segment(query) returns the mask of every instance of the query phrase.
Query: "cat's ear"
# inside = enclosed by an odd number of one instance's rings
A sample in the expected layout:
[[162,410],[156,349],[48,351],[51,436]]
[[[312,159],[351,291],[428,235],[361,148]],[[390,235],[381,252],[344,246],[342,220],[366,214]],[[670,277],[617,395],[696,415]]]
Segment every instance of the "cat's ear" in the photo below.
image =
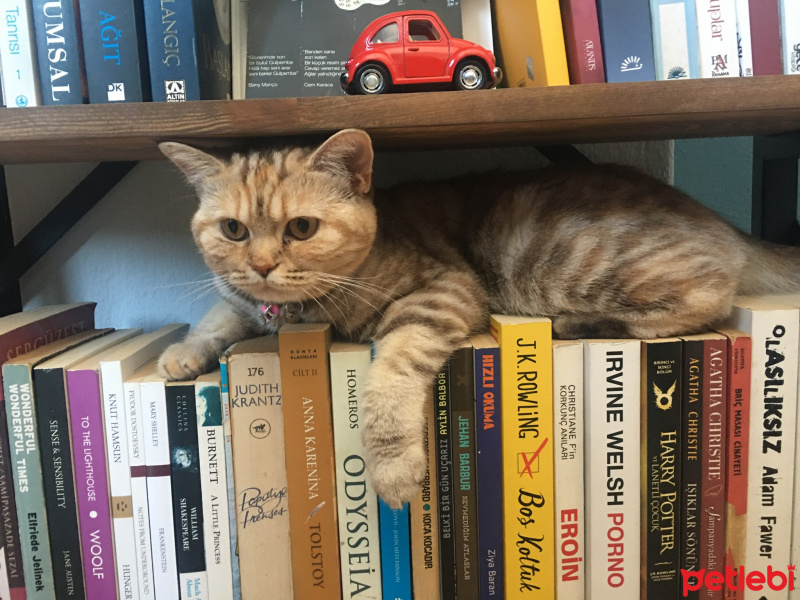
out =
[[158,146],[162,153],[180,168],[192,186],[199,190],[203,186],[204,182],[220,173],[224,166],[221,160],[203,151],[181,143],[173,142],[162,142]]
[[374,155],[370,137],[366,132],[356,129],[346,129],[335,134],[322,144],[311,156],[309,164],[311,169],[327,172],[350,179],[353,188],[357,193],[364,194],[368,192],[372,185],[372,171]]

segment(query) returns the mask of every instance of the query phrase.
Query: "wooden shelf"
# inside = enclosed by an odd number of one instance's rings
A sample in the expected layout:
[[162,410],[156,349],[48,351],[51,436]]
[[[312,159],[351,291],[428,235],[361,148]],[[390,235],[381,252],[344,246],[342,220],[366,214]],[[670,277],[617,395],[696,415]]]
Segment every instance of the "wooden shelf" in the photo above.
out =
[[344,128],[357,127],[369,130],[377,148],[437,148],[617,141],[743,135],[766,135],[800,130],[800,77],[771,76],[742,79],[673,81],[624,84],[606,84],[541,88],[488,90],[476,92],[435,92],[396,94],[377,97],[294,98],[262,100],[62,106],[0,110],[0,163],[20,163],[151,159],[161,157],[155,144],[165,140],[179,140],[210,147],[257,143],[284,138],[315,138]]

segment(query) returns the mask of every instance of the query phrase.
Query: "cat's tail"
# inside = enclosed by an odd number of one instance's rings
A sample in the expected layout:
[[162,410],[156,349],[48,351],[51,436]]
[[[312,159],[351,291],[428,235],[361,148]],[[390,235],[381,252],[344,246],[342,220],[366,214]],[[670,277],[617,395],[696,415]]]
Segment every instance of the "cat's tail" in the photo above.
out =
[[747,262],[741,274],[737,293],[745,295],[796,293],[800,292],[800,247],[784,246],[753,239],[748,236],[749,252]]

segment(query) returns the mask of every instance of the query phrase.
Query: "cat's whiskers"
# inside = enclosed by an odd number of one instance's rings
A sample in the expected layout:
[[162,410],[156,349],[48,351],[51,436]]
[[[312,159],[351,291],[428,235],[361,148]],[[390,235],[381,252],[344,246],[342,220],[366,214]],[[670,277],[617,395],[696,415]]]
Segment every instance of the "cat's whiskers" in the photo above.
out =
[[316,272],[318,279],[334,285],[344,290],[344,286],[349,286],[359,290],[382,298],[390,302],[396,298],[387,293],[392,290],[360,281],[354,280],[348,277],[336,276],[324,273]]
[[350,323],[348,319],[346,314],[339,305],[336,300],[331,294],[312,285],[311,288],[316,294],[320,295],[324,298],[338,310],[342,316],[344,323],[348,330],[350,329]]
[[[317,298],[313,295],[308,293],[308,291],[304,288],[302,288],[303,294],[309,297],[317,303],[323,312],[324,311],[326,313],[329,319],[330,323],[335,323],[334,319],[330,313]],[[311,290],[318,291],[314,290],[313,285]]]

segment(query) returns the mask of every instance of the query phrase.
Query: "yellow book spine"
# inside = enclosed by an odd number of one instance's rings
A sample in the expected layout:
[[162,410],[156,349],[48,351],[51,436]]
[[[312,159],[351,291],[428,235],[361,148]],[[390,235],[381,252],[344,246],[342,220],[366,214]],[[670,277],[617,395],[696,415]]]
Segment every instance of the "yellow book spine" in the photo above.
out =
[[505,567],[505,597],[509,600],[538,598],[551,600],[555,597],[555,556],[553,420],[552,353],[552,325],[543,318],[528,322],[502,323],[503,317],[491,318],[491,329],[500,346],[502,407],[503,507]]
[[550,86],[559,85],[569,85],[569,75],[559,0],[535,0],[538,23],[534,29],[536,35],[540,37],[542,55],[538,62],[543,66],[539,69],[544,71],[544,85]]

